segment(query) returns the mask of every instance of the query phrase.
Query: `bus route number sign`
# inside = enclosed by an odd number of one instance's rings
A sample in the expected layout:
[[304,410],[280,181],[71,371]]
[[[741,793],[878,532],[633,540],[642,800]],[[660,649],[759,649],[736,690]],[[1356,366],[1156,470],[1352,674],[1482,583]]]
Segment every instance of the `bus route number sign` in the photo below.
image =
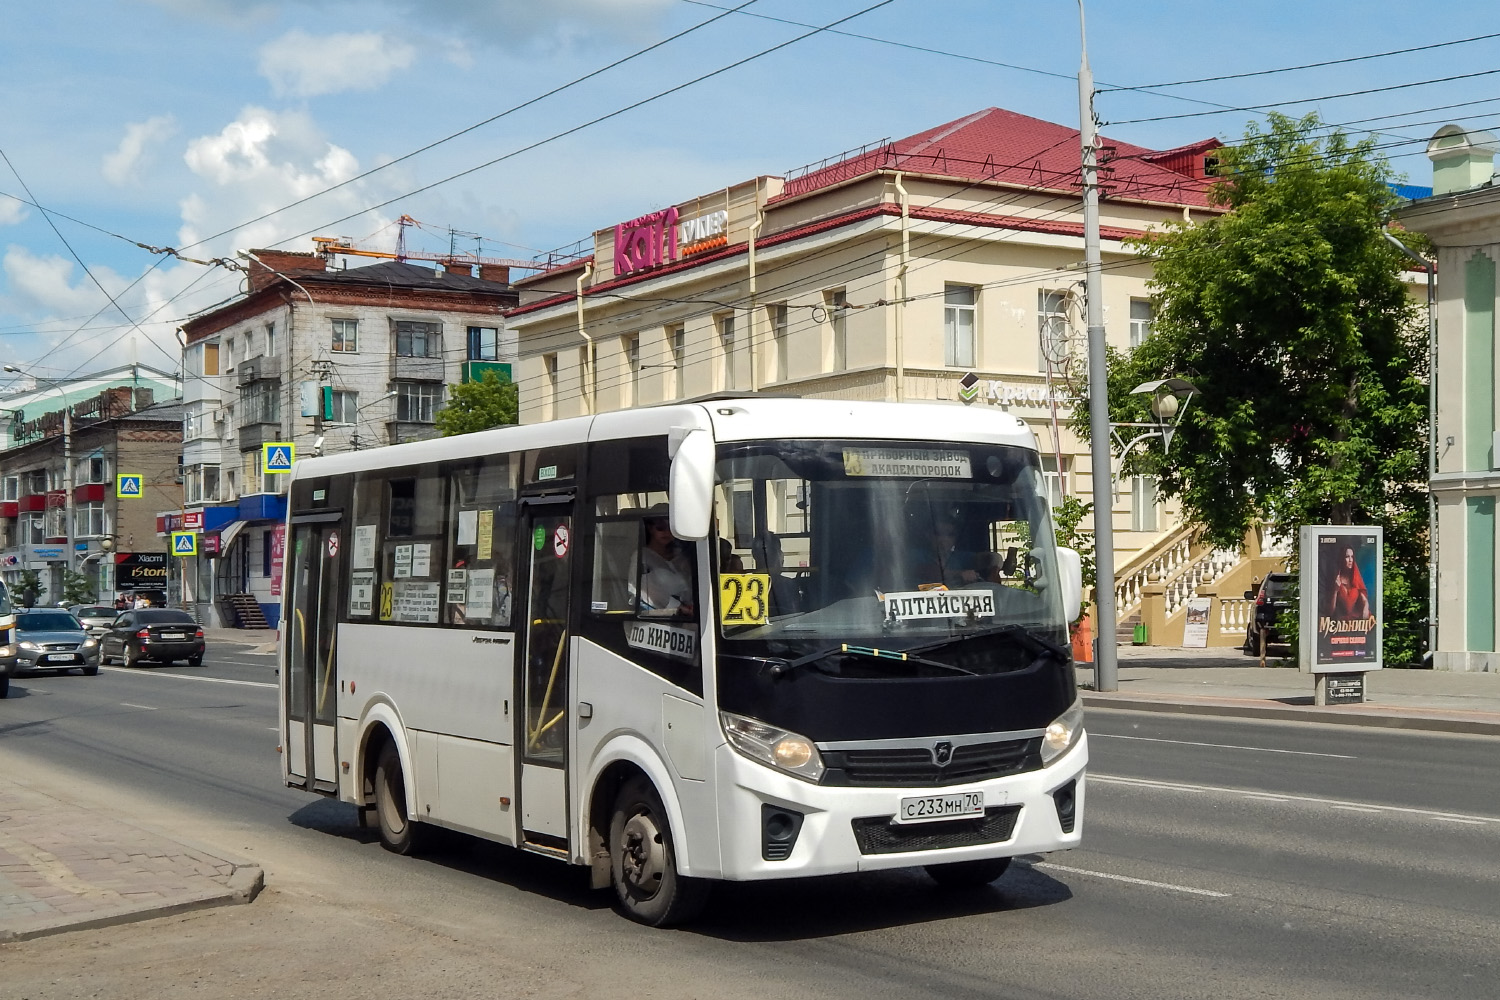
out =
[[769,616],[770,577],[767,573],[719,574],[720,608],[720,624],[726,626],[767,624]]

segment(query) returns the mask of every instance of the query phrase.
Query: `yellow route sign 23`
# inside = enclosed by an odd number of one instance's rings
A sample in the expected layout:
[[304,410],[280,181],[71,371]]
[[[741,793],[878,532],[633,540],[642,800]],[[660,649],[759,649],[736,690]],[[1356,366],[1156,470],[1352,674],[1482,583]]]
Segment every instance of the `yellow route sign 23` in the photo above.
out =
[[765,625],[768,621],[769,613],[770,577],[767,573],[719,574],[720,612],[720,623],[725,626],[742,625]]

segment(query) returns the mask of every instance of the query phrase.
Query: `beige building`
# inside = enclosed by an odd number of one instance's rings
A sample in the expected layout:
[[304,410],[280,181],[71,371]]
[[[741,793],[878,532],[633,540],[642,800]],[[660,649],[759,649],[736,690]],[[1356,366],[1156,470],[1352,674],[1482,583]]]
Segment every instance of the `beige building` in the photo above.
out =
[[[993,107],[907,138],[866,147],[783,176],[761,176],[597,231],[580,256],[517,284],[522,302],[506,319],[518,338],[521,421],[531,422],[738,389],[849,399],[946,400],[957,406],[999,407],[1025,419],[1035,432],[1055,495],[1091,492],[1089,448],[1067,429],[1084,344],[1082,220],[1078,131]],[[1127,245],[1153,227],[1216,215],[1207,193],[1218,141],[1212,139],[1161,152],[1105,139],[1101,202],[1104,314],[1109,343],[1123,351],[1150,334],[1149,269]],[[1186,541],[1147,479],[1119,483],[1113,510],[1124,613],[1140,607],[1142,590],[1208,555]]]

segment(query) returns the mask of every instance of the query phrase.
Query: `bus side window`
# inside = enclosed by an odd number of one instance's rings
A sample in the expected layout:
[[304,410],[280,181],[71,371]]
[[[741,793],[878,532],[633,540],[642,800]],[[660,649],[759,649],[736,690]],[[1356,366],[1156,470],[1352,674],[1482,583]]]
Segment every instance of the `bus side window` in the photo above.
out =
[[442,621],[446,624],[480,628],[509,628],[512,616],[514,573],[514,550],[518,461],[512,456],[500,454],[448,466],[449,487],[447,525],[448,552]]

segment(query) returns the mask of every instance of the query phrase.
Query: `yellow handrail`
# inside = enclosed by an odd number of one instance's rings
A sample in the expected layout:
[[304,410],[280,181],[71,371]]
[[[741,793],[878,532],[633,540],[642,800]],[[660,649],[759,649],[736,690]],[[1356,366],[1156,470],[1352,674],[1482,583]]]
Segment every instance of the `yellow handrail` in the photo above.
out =
[[[542,702],[537,712],[538,718],[544,718],[549,707],[552,694],[559,671],[568,634],[566,630],[560,633],[557,649]],[[565,709],[550,722],[538,726],[530,732],[528,739],[528,750],[536,749],[541,735],[565,714]]]

